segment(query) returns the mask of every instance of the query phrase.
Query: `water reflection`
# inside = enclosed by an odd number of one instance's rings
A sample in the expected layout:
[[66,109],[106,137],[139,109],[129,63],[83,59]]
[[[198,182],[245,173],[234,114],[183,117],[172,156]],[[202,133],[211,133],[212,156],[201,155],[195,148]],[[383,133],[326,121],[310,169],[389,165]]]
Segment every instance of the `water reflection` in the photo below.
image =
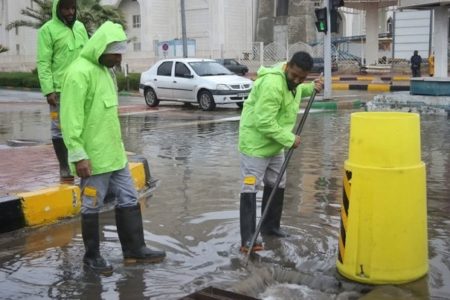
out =
[[[282,225],[292,235],[285,240],[265,239],[267,251],[257,254],[247,267],[242,265],[243,257],[238,251],[240,239],[238,214],[239,174],[239,157],[236,149],[238,122],[231,121],[237,112],[206,113],[180,110],[169,114],[155,114],[127,116],[122,118],[123,134],[128,150],[144,154],[148,159],[153,175],[161,181],[153,197],[145,200],[143,210],[145,237],[149,247],[167,250],[167,258],[162,264],[152,265],[126,266],[122,264],[120,244],[117,237],[113,211],[102,215],[103,232],[102,253],[116,266],[112,277],[98,277],[83,270],[81,266],[83,247],[77,221],[75,232],[65,228],[69,241],[62,241],[45,248],[29,247],[39,240],[48,238],[32,238],[34,232],[29,233],[28,238],[1,244],[14,247],[9,256],[3,249],[0,258],[0,296],[22,298],[32,294],[36,298],[133,299],[175,299],[209,286],[236,291],[255,297],[270,299],[403,299],[450,298],[450,231],[449,210],[450,188],[447,181],[450,176],[450,124],[446,118],[434,116],[422,116],[422,156],[427,168],[430,262],[430,271],[427,277],[409,285],[373,287],[348,281],[337,274],[335,266],[340,217],[339,212],[342,190],[343,163],[347,157],[349,112],[310,114],[304,129],[301,146],[295,153],[288,168],[288,179]],[[51,236],[58,236],[53,226],[45,230]]]

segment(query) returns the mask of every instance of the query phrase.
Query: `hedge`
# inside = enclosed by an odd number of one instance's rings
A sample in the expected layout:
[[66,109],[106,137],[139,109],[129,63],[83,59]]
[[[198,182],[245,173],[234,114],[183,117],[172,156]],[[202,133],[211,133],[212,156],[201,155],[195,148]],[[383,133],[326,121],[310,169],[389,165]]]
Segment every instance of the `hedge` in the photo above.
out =
[[[0,87],[28,88],[36,89],[40,88],[38,77],[35,72],[0,72]],[[128,78],[130,91],[137,91],[139,88],[140,73],[130,73]],[[119,91],[127,90],[127,82],[125,77],[122,72],[117,75],[117,80]]]

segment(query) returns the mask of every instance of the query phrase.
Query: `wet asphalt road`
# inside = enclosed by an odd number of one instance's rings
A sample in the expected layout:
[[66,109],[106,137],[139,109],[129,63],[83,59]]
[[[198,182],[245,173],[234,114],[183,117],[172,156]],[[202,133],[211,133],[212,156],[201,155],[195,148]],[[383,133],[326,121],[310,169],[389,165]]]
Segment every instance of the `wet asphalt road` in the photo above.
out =
[[[283,228],[292,235],[284,240],[265,240],[267,250],[260,254],[246,267],[242,265],[243,257],[238,251],[240,241],[238,212],[239,204],[239,156],[236,148],[239,116],[239,110],[232,106],[220,107],[215,112],[202,112],[195,108],[185,108],[180,105],[162,105],[159,111],[134,112],[121,116],[123,136],[127,150],[143,154],[148,159],[153,177],[159,178],[159,185],[152,198],[142,200],[145,235],[148,246],[167,251],[167,258],[162,264],[126,266],[122,264],[121,251],[112,210],[102,214],[102,254],[116,266],[112,277],[100,277],[82,269],[81,262],[84,251],[78,218],[59,224],[0,236],[0,299],[176,299],[208,286],[214,286],[265,299],[435,299],[450,299],[449,187],[450,169],[450,123],[444,116],[422,116],[422,157],[427,166],[429,243],[430,271],[428,276],[408,285],[374,287],[357,284],[344,279],[337,274],[335,266],[339,228],[339,210],[342,193],[342,172],[347,153],[350,111],[315,112],[310,115],[304,129],[302,145],[295,153],[288,168],[286,200],[282,222]],[[48,111],[39,93],[0,91],[0,144],[11,138],[49,139]],[[144,101],[139,97],[121,97],[121,106],[141,105]],[[351,98],[350,92],[342,98]]]

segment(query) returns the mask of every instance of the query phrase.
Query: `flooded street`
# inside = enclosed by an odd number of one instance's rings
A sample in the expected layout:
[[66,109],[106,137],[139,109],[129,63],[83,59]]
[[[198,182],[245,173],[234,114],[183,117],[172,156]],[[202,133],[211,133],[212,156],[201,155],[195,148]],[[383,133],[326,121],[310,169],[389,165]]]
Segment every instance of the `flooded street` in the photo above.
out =
[[[368,286],[346,280],[337,273],[335,264],[337,255],[342,189],[343,164],[347,157],[350,115],[352,111],[314,112],[309,115],[302,134],[302,144],[294,153],[289,165],[282,226],[291,236],[285,239],[265,239],[266,250],[255,255],[246,268],[243,263],[245,257],[240,253],[239,210],[240,176],[237,143],[240,111],[233,108],[220,108],[213,112],[205,112],[180,106],[161,106],[167,110],[125,114],[121,117],[123,137],[127,150],[144,155],[148,160],[152,176],[160,181],[152,197],[142,201],[145,236],[148,246],[167,251],[167,259],[161,264],[124,265],[113,211],[104,212],[101,218],[103,237],[101,248],[102,254],[116,267],[111,277],[101,277],[84,270],[81,263],[84,250],[78,218],[50,226],[0,235],[0,299],[177,299],[206,287],[212,286],[263,299],[450,299],[450,120],[443,116],[421,116],[422,159],[425,163],[427,172],[429,271],[428,276],[410,284],[395,286]],[[13,138],[36,139],[49,142],[48,107],[40,102],[10,104],[0,102],[0,145]],[[125,106],[135,103],[132,98]],[[261,205],[258,200],[258,217]]]

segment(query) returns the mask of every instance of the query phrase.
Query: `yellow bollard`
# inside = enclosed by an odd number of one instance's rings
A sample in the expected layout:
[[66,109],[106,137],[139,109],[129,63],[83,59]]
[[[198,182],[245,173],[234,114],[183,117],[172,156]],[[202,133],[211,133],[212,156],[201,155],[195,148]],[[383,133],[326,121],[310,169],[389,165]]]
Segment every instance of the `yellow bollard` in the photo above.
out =
[[341,227],[339,241],[338,257],[336,262],[339,273],[352,280],[370,284],[398,284],[416,280],[428,272],[426,181],[425,165],[421,160],[420,137],[420,121],[419,114],[391,112],[358,112],[351,115],[349,147],[349,158],[345,162],[343,202],[341,206]]

